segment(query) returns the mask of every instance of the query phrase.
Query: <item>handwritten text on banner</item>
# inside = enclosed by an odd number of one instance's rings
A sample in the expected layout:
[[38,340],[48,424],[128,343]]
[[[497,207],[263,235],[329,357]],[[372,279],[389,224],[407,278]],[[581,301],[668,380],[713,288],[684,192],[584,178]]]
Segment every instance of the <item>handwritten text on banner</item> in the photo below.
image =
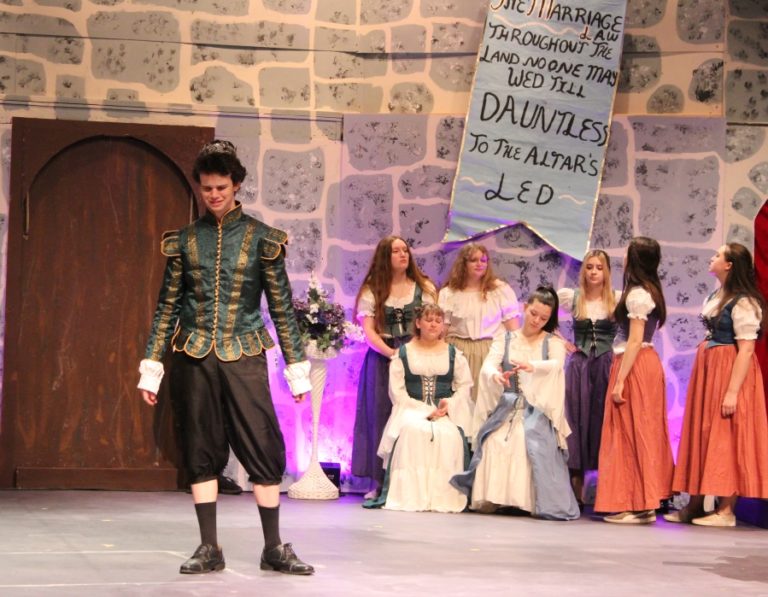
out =
[[558,250],[580,259],[587,250],[607,142],[620,58],[626,0],[570,0],[566,3],[553,0],[491,0],[473,90],[451,207],[451,223],[445,241],[458,241],[522,221]]

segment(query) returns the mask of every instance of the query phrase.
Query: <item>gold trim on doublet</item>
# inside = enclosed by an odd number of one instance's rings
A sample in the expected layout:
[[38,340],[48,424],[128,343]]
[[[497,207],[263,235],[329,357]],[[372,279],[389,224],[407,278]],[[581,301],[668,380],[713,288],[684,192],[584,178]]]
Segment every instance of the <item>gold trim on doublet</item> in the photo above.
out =
[[[232,336],[234,328],[242,291],[242,287],[245,279],[245,271],[253,242],[256,226],[256,221],[250,220],[247,224],[236,265],[232,277],[232,289],[228,301],[228,307],[227,316],[222,333],[222,338],[228,338]],[[238,358],[242,352],[242,343],[240,343],[240,349],[239,353],[230,352],[226,356],[228,360],[234,360]],[[218,356],[218,343],[215,338],[214,343],[216,346]],[[224,351],[227,351],[226,347],[222,347]]]

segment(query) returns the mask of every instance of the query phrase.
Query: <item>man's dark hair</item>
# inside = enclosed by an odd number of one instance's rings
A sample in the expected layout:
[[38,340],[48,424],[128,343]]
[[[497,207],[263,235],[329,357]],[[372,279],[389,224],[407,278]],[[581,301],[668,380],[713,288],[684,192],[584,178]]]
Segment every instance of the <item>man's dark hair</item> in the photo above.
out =
[[218,174],[222,176],[230,176],[233,184],[239,184],[244,180],[247,173],[245,168],[240,161],[237,155],[235,146],[231,142],[224,140],[216,140],[205,145],[198,155],[195,161],[192,174],[195,181],[199,183],[201,174]]

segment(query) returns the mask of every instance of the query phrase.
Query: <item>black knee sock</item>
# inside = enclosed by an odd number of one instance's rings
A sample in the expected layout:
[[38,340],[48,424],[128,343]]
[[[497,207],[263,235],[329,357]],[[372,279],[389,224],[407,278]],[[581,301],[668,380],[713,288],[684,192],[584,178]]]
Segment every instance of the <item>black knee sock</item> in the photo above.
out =
[[276,547],[282,543],[279,530],[279,505],[275,507],[258,507],[262,525],[266,550]]
[[216,502],[211,502],[195,504],[195,508],[198,520],[200,531],[201,543],[218,546],[217,535],[216,510]]

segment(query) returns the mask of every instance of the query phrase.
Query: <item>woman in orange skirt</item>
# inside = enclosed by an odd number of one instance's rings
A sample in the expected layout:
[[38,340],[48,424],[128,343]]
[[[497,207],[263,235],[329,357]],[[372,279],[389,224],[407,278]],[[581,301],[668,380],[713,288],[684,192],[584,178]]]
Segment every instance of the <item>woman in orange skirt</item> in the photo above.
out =
[[[682,432],[673,484],[674,491],[691,493],[691,500],[684,509],[665,515],[667,521],[709,526],[728,527],[737,524],[733,510],[738,496],[768,498],[768,425],[762,376],[754,351],[757,334],[766,324],[765,302],[755,285],[755,276],[750,252],[742,244],[730,243],[721,247],[710,261],[709,271],[717,277],[721,287],[707,298],[701,315],[709,333],[699,346],[689,384]],[[719,496],[717,509],[707,516],[703,509],[704,495]]]
[[672,490],[673,460],[668,434],[664,375],[661,362],[652,344],[654,332],[665,322],[666,310],[658,272],[661,254],[658,242],[648,237],[634,237],[628,247],[625,262],[623,291],[614,313],[618,328],[606,400],[598,467],[598,481],[595,512],[618,512],[604,517],[607,522],[623,524],[645,524],[656,522],[655,510],[663,499],[670,497]]

